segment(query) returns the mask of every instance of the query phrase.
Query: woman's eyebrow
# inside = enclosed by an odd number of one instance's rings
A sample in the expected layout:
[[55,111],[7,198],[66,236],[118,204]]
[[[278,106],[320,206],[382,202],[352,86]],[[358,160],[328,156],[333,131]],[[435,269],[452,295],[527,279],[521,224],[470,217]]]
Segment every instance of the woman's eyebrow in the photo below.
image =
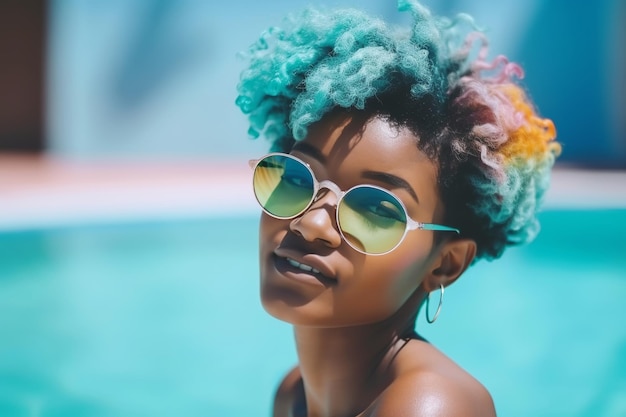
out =
[[307,143],[303,142],[296,142],[296,144],[292,147],[292,151],[298,151],[307,155],[315,159],[324,164],[327,162],[325,155],[317,148]]
[[393,188],[400,188],[404,189],[413,197],[415,201],[419,204],[419,200],[416,193],[409,183],[405,180],[395,175],[383,172],[375,171],[364,171],[361,175],[365,178],[382,182],[387,184]]
[[[378,171],[364,171],[361,175],[365,178],[382,182],[393,188],[400,188],[405,189],[419,205],[419,199],[415,191],[407,181],[395,175]],[[297,151],[307,155],[325,164],[327,160],[326,156],[317,148],[305,142],[298,142],[292,147],[292,151]]]

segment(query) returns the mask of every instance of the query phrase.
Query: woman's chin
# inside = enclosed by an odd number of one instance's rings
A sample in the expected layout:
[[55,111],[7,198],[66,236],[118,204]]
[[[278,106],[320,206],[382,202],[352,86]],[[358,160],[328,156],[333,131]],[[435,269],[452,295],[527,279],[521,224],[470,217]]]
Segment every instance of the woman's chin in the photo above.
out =
[[292,293],[288,295],[278,295],[275,291],[271,291],[270,294],[262,294],[261,303],[265,311],[274,318],[289,324],[294,325],[322,327],[328,326],[332,327],[333,318],[331,313],[322,308],[313,301],[307,300]]

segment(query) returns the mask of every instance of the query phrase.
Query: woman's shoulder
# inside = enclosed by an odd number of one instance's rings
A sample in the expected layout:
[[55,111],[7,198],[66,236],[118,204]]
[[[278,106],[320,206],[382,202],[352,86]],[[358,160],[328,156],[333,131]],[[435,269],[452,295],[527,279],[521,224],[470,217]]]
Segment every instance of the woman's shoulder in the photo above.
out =
[[[435,347],[427,342],[419,340],[411,340],[397,355],[390,369],[393,375],[389,384],[386,388],[359,417],[395,417],[399,416],[418,417],[458,416],[463,417],[495,417],[495,410],[492,398],[488,391],[482,384]],[[306,404],[302,379],[299,368],[296,366],[287,373],[276,391],[273,417],[306,417]]]
[[364,417],[397,416],[452,416],[475,417],[495,417],[495,410],[492,398],[488,391],[481,383],[435,347],[424,341],[412,340],[398,354],[392,366],[394,375],[391,383],[362,415]]

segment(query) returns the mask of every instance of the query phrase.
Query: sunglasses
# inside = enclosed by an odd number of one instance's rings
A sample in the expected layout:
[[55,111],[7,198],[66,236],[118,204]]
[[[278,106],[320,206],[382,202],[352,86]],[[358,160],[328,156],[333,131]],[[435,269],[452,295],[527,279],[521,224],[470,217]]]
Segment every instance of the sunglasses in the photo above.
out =
[[373,185],[358,185],[343,192],[336,184],[328,180],[318,181],[309,165],[292,155],[281,153],[271,153],[258,160],[253,160],[249,162],[253,170],[253,186],[255,197],[266,214],[278,219],[292,219],[302,214],[312,205],[321,189],[328,189],[337,196],[336,211],[336,220],[341,236],[352,248],[364,254],[381,255],[391,252],[402,242],[408,231],[417,229],[439,231],[449,231],[460,233],[458,229],[435,224],[421,223],[410,218],[404,205],[400,199],[386,189]]

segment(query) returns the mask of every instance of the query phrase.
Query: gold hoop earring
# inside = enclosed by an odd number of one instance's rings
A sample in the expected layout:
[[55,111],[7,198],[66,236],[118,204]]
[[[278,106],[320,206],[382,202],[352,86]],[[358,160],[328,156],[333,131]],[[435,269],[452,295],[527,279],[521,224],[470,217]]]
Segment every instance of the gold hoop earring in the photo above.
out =
[[426,318],[427,322],[431,324],[435,322],[437,319],[441,311],[443,300],[444,292],[444,288],[443,284],[440,284],[440,290],[441,290],[440,294],[439,303],[437,309],[433,318],[431,319],[429,315],[430,293],[431,295],[430,291],[426,299]]

